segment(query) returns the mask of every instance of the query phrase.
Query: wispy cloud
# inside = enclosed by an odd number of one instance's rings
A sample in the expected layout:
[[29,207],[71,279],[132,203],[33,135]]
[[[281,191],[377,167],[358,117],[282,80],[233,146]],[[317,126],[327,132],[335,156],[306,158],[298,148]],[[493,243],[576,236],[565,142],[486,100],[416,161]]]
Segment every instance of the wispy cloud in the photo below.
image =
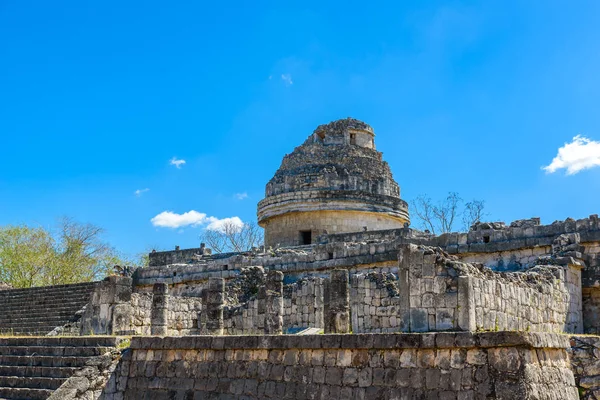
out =
[[145,188],[143,189],[139,189],[134,192],[134,193],[136,197],[140,197],[145,193],[151,190],[149,188]]
[[291,74],[287,73],[288,74],[283,74],[282,73],[281,78],[284,82],[286,86],[289,86],[293,84],[293,83],[292,79]]
[[236,216],[227,218],[220,219],[206,214],[193,210],[180,214],[170,211],[166,211],[162,212],[151,219],[152,225],[156,227],[178,229],[176,228],[193,227],[206,226],[206,229],[216,231],[222,231],[226,225],[237,227],[242,227],[244,224],[240,218]]
[[244,193],[237,193],[234,195],[237,200],[243,200],[247,198],[248,198],[248,196],[247,192],[242,192]]
[[174,165],[177,169],[181,169],[181,166],[187,163],[186,162],[184,159],[178,159],[175,157],[173,157],[170,161],[170,165]]
[[595,167],[600,166],[600,142],[592,140],[580,135],[576,135],[571,142],[566,144],[558,149],[558,154],[548,166],[542,168],[548,173],[553,173],[561,169],[566,169],[567,175],[573,175],[583,170]]

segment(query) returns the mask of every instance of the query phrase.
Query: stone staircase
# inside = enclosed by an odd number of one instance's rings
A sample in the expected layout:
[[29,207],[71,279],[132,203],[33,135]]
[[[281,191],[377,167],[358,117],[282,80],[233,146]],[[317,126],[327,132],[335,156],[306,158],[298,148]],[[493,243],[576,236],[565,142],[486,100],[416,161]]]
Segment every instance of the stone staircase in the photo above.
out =
[[57,327],[74,321],[76,313],[82,309],[88,302],[91,294],[98,282],[42,287],[37,288],[8,290],[0,291],[0,335],[43,335],[47,334]]
[[86,337],[20,337],[0,338],[0,400],[45,400],[70,377],[87,362],[116,348],[120,340],[116,337],[90,336]]

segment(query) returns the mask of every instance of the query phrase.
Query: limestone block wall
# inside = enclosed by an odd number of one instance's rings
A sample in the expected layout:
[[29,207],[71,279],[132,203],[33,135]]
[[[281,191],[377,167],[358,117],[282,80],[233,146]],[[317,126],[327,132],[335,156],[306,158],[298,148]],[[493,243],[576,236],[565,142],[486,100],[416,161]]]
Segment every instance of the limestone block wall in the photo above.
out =
[[[198,334],[198,315],[202,309],[202,302],[200,298],[194,297],[169,296],[167,315],[167,330],[168,334],[177,336]],[[152,293],[133,293],[131,300],[131,330],[138,335],[151,335],[151,323]]]
[[475,307],[475,330],[511,330],[545,332],[562,332],[568,329],[566,325],[568,307],[568,294],[563,285],[546,285],[541,291],[535,287],[526,285],[521,282],[508,282],[501,279],[489,280],[485,278],[468,277],[473,295],[473,301],[470,305]]
[[234,254],[216,255],[201,262],[189,262],[183,250],[166,252],[170,254],[154,253],[158,260],[169,259],[174,263],[148,268],[138,269],[135,274],[136,291],[152,292],[152,284],[159,282],[169,284],[171,293],[183,296],[199,296],[208,279],[212,277],[219,277],[229,280],[234,279],[239,275],[242,268],[253,266],[261,266],[265,269],[283,271],[286,276],[303,277],[313,275],[324,274],[335,268],[345,268],[354,271],[377,268],[397,268],[398,253],[397,249],[398,245],[396,241],[368,241],[333,243],[299,247],[292,249],[276,249],[264,252],[250,252]]
[[571,368],[574,374],[577,386],[580,388],[581,399],[595,399],[600,397],[600,337],[596,336],[573,336],[570,338],[571,344],[569,351],[571,364]]
[[438,249],[413,245],[402,245],[399,250],[400,278],[399,286],[402,330],[416,332],[454,330],[480,331],[516,330],[542,332],[581,332],[583,325],[580,304],[581,286],[577,284],[578,268],[569,272],[568,267],[554,266],[538,266],[521,273],[497,273],[483,266],[459,262]]
[[224,322],[224,335],[248,335],[255,334],[259,335],[264,333],[264,327],[265,315],[264,310],[259,310],[259,301],[255,298],[241,304],[233,306],[226,306],[224,309],[224,314],[223,318]]
[[383,272],[371,272],[367,273],[359,273],[351,275],[350,280],[350,288],[351,324],[353,333],[373,333],[396,332],[401,331],[401,314],[400,303],[401,299],[399,295],[398,284],[398,278],[395,274]]
[[319,277],[309,277],[284,286],[283,303],[284,307],[283,324],[285,330],[300,328],[324,328],[324,279]]
[[294,212],[272,217],[264,223],[265,233],[265,244],[272,247],[289,246],[296,246],[304,244],[301,240],[301,231],[310,231],[312,236],[312,243],[316,243],[318,236],[327,233],[331,234],[363,231],[365,227],[369,230],[378,230],[398,228],[402,227],[405,221],[397,217],[382,213],[355,211],[333,210],[325,210],[319,211],[318,208],[309,212]]
[[441,399],[548,399],[575,400],[579,398],[567,356],[568,338],[559,335],[498,332],[474,334],[459,333],[347,335],[198,337],[136,337],[132,339],[130,357],[122,360],[103,394],[105,400],[128,398],[171,398],[290,399],[317,398],[340,399],[391,399],[418,398]]
[[584,333],[592,334],[596,334],[600,333],[600,328],[599,324],[600,320],[600,287],[589,287],[582,289],[583,307],[583,315]]

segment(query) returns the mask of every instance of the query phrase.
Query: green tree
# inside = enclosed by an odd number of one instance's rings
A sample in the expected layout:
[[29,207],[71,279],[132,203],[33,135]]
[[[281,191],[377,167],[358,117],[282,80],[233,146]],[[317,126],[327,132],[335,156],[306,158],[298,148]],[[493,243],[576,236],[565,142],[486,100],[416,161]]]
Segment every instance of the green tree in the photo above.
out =
[[47,266],[54,262],[54,257],[53,240],[49,232],[41,228],[33,228],[25,226],[9,226],[0,228],[0,280],[9,284],[16,288],[30,287],[42,285],[47,283],[46,274]]
[[126,264],[116,250],[102,239],[103,229],[91,224],[83,224],[66,217],[59,220],[56,227],[52,230],[48,230],[41,227],[32,227],[24,225],[0,227],[0,280],[10,284],[16,288],[73,283],[91,281],[101,279],[113,272],[114,265],[122,265]]

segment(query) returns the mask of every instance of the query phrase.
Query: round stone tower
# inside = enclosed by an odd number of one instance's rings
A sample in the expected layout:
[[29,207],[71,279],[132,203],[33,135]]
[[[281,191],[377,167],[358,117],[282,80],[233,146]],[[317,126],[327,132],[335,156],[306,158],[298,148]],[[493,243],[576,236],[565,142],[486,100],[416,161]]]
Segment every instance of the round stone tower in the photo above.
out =
[[382,160],[382,154],[375,149],[373,129],[363,121],[347,118],[319,126],[307,140],[284,158],[280,168],[266,186],[266,196],[258,205],[258,222],[265,230],[265,246],[294,246],[314,243],[318,235],[328,234],[399,228],[409,221],[408,207],[406,202],[401,199],[399,186],[394,180],[388,164]]

